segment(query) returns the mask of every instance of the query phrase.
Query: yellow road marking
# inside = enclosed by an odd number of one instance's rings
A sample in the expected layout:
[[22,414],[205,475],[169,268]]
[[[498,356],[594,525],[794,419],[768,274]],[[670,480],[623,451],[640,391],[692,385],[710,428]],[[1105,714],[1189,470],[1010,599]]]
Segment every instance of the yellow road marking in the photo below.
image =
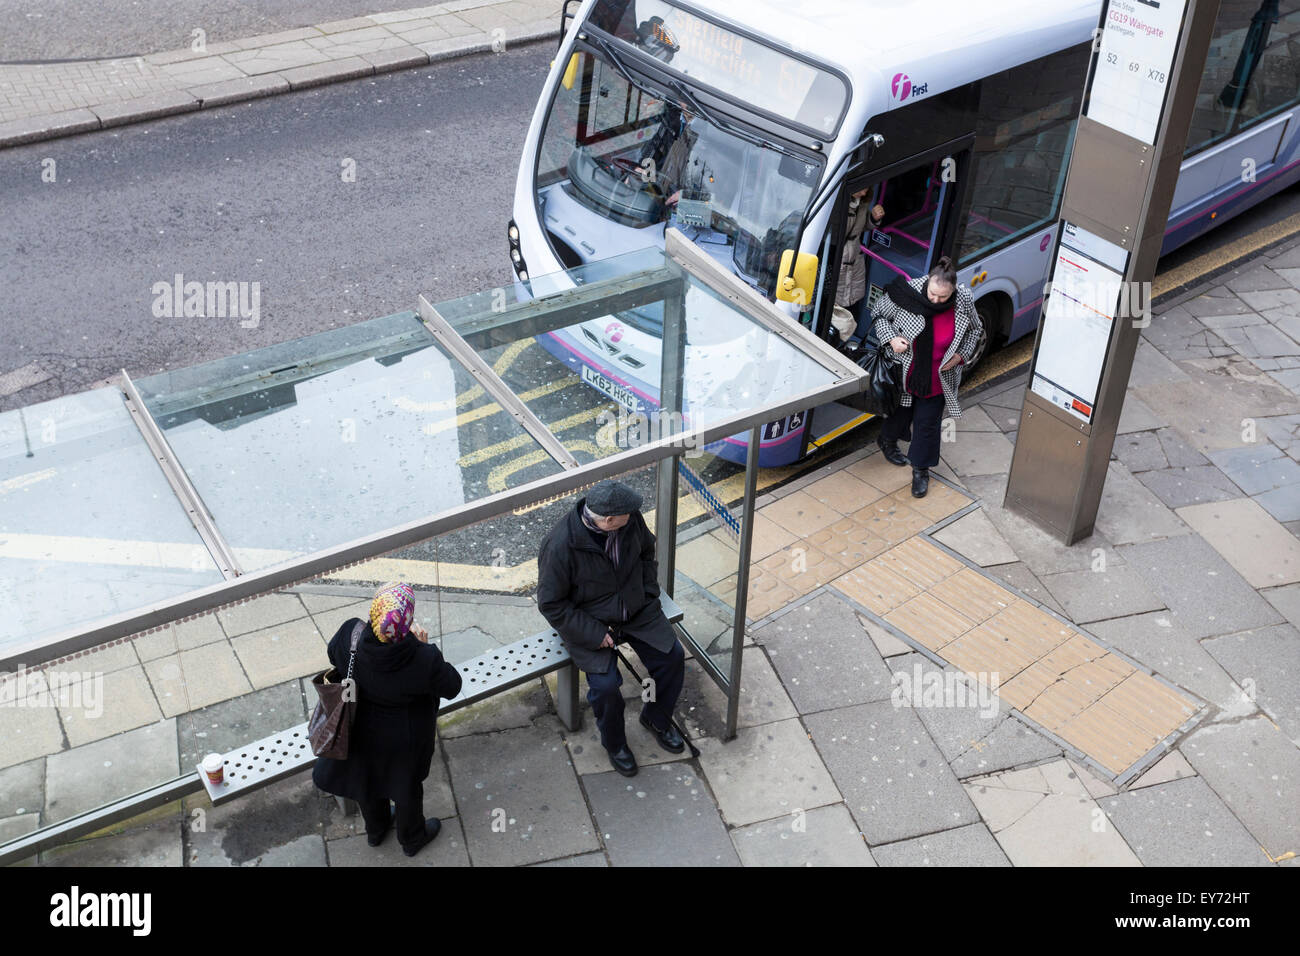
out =
[[[454,427],[459,427],[476,420],[496,414],[502,410],[500,405],[495,402],[461,413],[454,419],[448,418],[426,424],[421,431],[427,435],[433,435]],[[557,380],[520,394],[519,398],[526,403],[535,399],[575,385],[584,384],[577,377],[566,380]]]
[[[405,411],[418,413],[437,412],[444,412],[467,405],[485,394],[483,387],[476,384],[451,400],[431,402],[417,402],[405,397],[394,400],[397,407]],[[493,365],[493,370],[499,375],[503,374],[514,362],[523,351],[533,344],[534,339],[528,338],[511,343]]]
[[[531,435],[526,433],[468,453],[458,460],[458,465],[462,468],[478,464],[498,456],[532,444],[534,440]],[[553,434],[576,427],[596,418],[602,413],[611,410],[611,403],[576,413],[553,423],[546,423],[546,427]]]

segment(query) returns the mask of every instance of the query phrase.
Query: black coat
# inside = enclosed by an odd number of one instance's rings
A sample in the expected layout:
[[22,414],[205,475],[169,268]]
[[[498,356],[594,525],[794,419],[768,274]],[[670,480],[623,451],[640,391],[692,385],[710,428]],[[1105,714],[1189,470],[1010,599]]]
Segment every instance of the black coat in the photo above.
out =
[[[434,750],[435,726],[440,698],[453,699],[461,690],[461,676],[434,645],[422,644],[412,636],[396,644],[380,643],[367,622],[359,643],[353,673],[357,686],[356,716],[349,737],[349,757],[344,761],[318,757],[313,770],[313,781],[323,791],[357,800],[385,797],[398,801],[412,800],[420,783],[428,776]],[[341,674],[346,674],[353,628],[359,619],[346,621],[331,639],[328,649],[329,659]]]
[[[671,649],[676,639],[659,603],[655,541],[640,512],[632,512],[621,533],[620,562],[617,570],[580,518],[585,498],[557,524],[544,540],[539,553],[537,598],[540,612],[559,634],[574,662],[586,673],[606,674],[614,657],[612,649],[599,647],[611,625],[621,625],[620,637],[635,637],[666,653]],[[626,622],[621,621],[620,598],[628,616]]]

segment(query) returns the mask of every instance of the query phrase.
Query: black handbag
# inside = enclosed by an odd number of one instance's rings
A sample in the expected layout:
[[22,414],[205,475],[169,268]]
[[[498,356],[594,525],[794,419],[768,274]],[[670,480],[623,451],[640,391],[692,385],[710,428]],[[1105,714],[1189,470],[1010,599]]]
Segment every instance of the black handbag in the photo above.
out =
[[347,676],[340,681],[337,668],[332,667],[316,675],[312,681],[319,698],[308,725],[308,734],[313,753],[317,756],[340,760],[347,760],[349,747],[349,732],[355,715],[356,701],[355,682],[352,676],[357,647],[366,625],[364,621],[358,621],[352,632]]
[[891,346],[886,342],[880,344],[877,349],[869,350],[858,359],[856,363],[868,373],[870,386],[869,390],[876,403],[880,416],[888,417],[898,410],[902,386],[900,376],[901,366],[894,362]]

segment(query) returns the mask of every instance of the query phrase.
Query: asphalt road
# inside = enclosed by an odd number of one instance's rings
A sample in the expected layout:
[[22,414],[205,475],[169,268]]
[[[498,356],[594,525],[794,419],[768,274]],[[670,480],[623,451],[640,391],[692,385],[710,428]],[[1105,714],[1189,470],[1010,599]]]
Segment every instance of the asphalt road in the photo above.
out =
[[[0,231],[0,264],[5,303],[0,325],[5,344],[4,371],[34,362],[53,378],[0,401],[1,410],[79,390],[124,368],[135,377],[249,350],[415,306],[420,291],[439,301],[510,281],[505,234],[523,137],[552,53],[551,44],[537,44],[404,72],[0,152],[6,227]],[[238,318],[154,318],[155,282],[174,283],[177,273],[192,280],[259,283],[261,318],[256,328],[242,328]],[[355,162],[355,182],[344,182],[344,162]],[[42,181],[51,159],[57,181]]]

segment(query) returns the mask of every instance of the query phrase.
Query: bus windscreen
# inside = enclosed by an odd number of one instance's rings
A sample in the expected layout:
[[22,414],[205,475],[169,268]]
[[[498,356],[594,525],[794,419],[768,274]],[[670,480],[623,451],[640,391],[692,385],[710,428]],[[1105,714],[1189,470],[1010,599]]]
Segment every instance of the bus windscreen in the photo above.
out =
[[834,134],[845,107],[848,89],[839,77],[806,61],[784,53],[663,0],[600,0],[590,13],[589,24],[663,62],[673,70],[698,84],[758,105],[770,112],[829,137]]

